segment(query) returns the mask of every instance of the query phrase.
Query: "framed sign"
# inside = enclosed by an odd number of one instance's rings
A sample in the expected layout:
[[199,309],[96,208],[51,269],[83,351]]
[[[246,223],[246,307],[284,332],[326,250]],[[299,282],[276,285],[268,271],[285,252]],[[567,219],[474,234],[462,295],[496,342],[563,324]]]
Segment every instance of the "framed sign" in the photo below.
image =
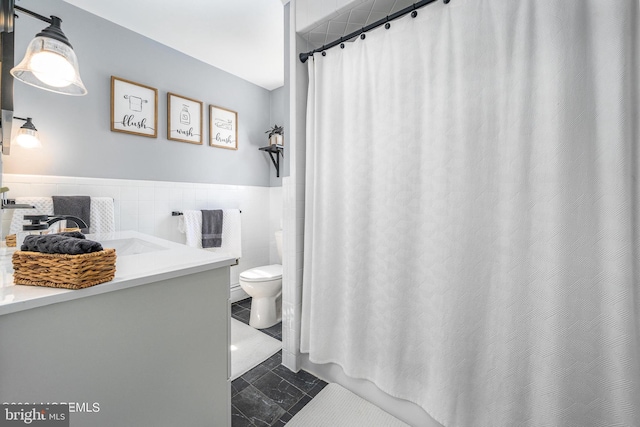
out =
[[168,122],[167,139],[195,144],[203,144],[203,126],[202,122],[203,112],[203,102],[171,93],[167,93],[167,100]]
[[111,76],[111,131],[128,133],[138,135],[155,138],[157,137],[157,104],[158,90],[148,86]]
[[237,112],[224,108],[212,105],[210,105],[210,146],[235,150],[238,150],[238,116]]

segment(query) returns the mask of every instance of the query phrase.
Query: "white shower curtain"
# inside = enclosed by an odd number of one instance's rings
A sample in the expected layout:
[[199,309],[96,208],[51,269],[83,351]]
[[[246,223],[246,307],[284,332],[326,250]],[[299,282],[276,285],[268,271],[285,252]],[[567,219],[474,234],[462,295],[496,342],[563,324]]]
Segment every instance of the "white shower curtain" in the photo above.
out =
[[640,426],[639,135],[640,18],[638,0],[454,0],[448,5],[439,2],[421,9],[416,19],[407,16],[356,41],[309,60],[309,76],[303,304],[301,348],[314,363],[336,362],[352,377],[369,379],[388,394],[415,402],[446,427],[543,427]]

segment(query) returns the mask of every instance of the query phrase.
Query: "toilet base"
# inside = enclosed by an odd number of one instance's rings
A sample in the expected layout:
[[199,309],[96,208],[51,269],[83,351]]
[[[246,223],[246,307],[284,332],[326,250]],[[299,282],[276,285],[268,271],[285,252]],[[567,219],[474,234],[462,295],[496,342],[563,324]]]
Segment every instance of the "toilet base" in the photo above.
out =
[[266,297],[258,298],[254,297],[252,298],[250,315],[249,325],[256,329],[264,329],[273,326],[281,321],[281,310],[278,309],[278,297]]

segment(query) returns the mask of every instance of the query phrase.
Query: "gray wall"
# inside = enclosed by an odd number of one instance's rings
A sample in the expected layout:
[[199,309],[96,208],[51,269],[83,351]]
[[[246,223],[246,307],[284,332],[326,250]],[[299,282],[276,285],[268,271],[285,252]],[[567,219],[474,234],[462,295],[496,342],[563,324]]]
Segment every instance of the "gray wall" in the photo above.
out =
[[284,125],[284,97],[285,93],[284,86],[273,90],[270,94],[270,125],[277,124],[281,126]]
[[[9,173],[151,180],[270,186],[273,167],[267,155],[257,150],[268,143],[264,132],[271,126],[271,104],[279,104],[280,94],[272,97],[269,91],[59,0],[22,0],[20,5],[46,16],[55,15],[63,18],[62,28],[74,47],[79,60],[81,73],[89,94],[83,97],[71,97],[47,92],[15,81],[15,116],[32,116],[44,146],[38,150],[27,150],[13,145],[11,156],[4,156],[4,172]],[[110,75],[158,88],[158,138],[149,138],[110,131]],[[166,140],[166,101],[167,91],[204,101],[204,145],[198,145]],[[208,147],[208,104],[215,104],[237,111],[239,115],[239,147],[237,151]],[[22,59],[28,43],[47,24],[22,14],[16,22],[16,63]],[[273,111],[274,120],[285,114]],[[19,127],[21,122],[16,120],[13,125]],[[220,41],[212,41],[212,47]]]

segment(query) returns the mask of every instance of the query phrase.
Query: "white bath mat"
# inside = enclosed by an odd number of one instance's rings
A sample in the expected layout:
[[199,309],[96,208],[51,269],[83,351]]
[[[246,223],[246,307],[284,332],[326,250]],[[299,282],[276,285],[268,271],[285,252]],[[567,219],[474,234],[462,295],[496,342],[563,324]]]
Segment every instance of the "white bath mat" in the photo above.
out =
[[287,423],[287,427],[369,427],[373,426],[380,427],[409,427],[409,426],[376,406],[361,398],[337,384],[329,384],[299,412]]
[[232,380],[237,378],[264,361],[281,349],[282,343],[275,339],[237,320],[232,318],[230,331],[231,333],[231,378]]

